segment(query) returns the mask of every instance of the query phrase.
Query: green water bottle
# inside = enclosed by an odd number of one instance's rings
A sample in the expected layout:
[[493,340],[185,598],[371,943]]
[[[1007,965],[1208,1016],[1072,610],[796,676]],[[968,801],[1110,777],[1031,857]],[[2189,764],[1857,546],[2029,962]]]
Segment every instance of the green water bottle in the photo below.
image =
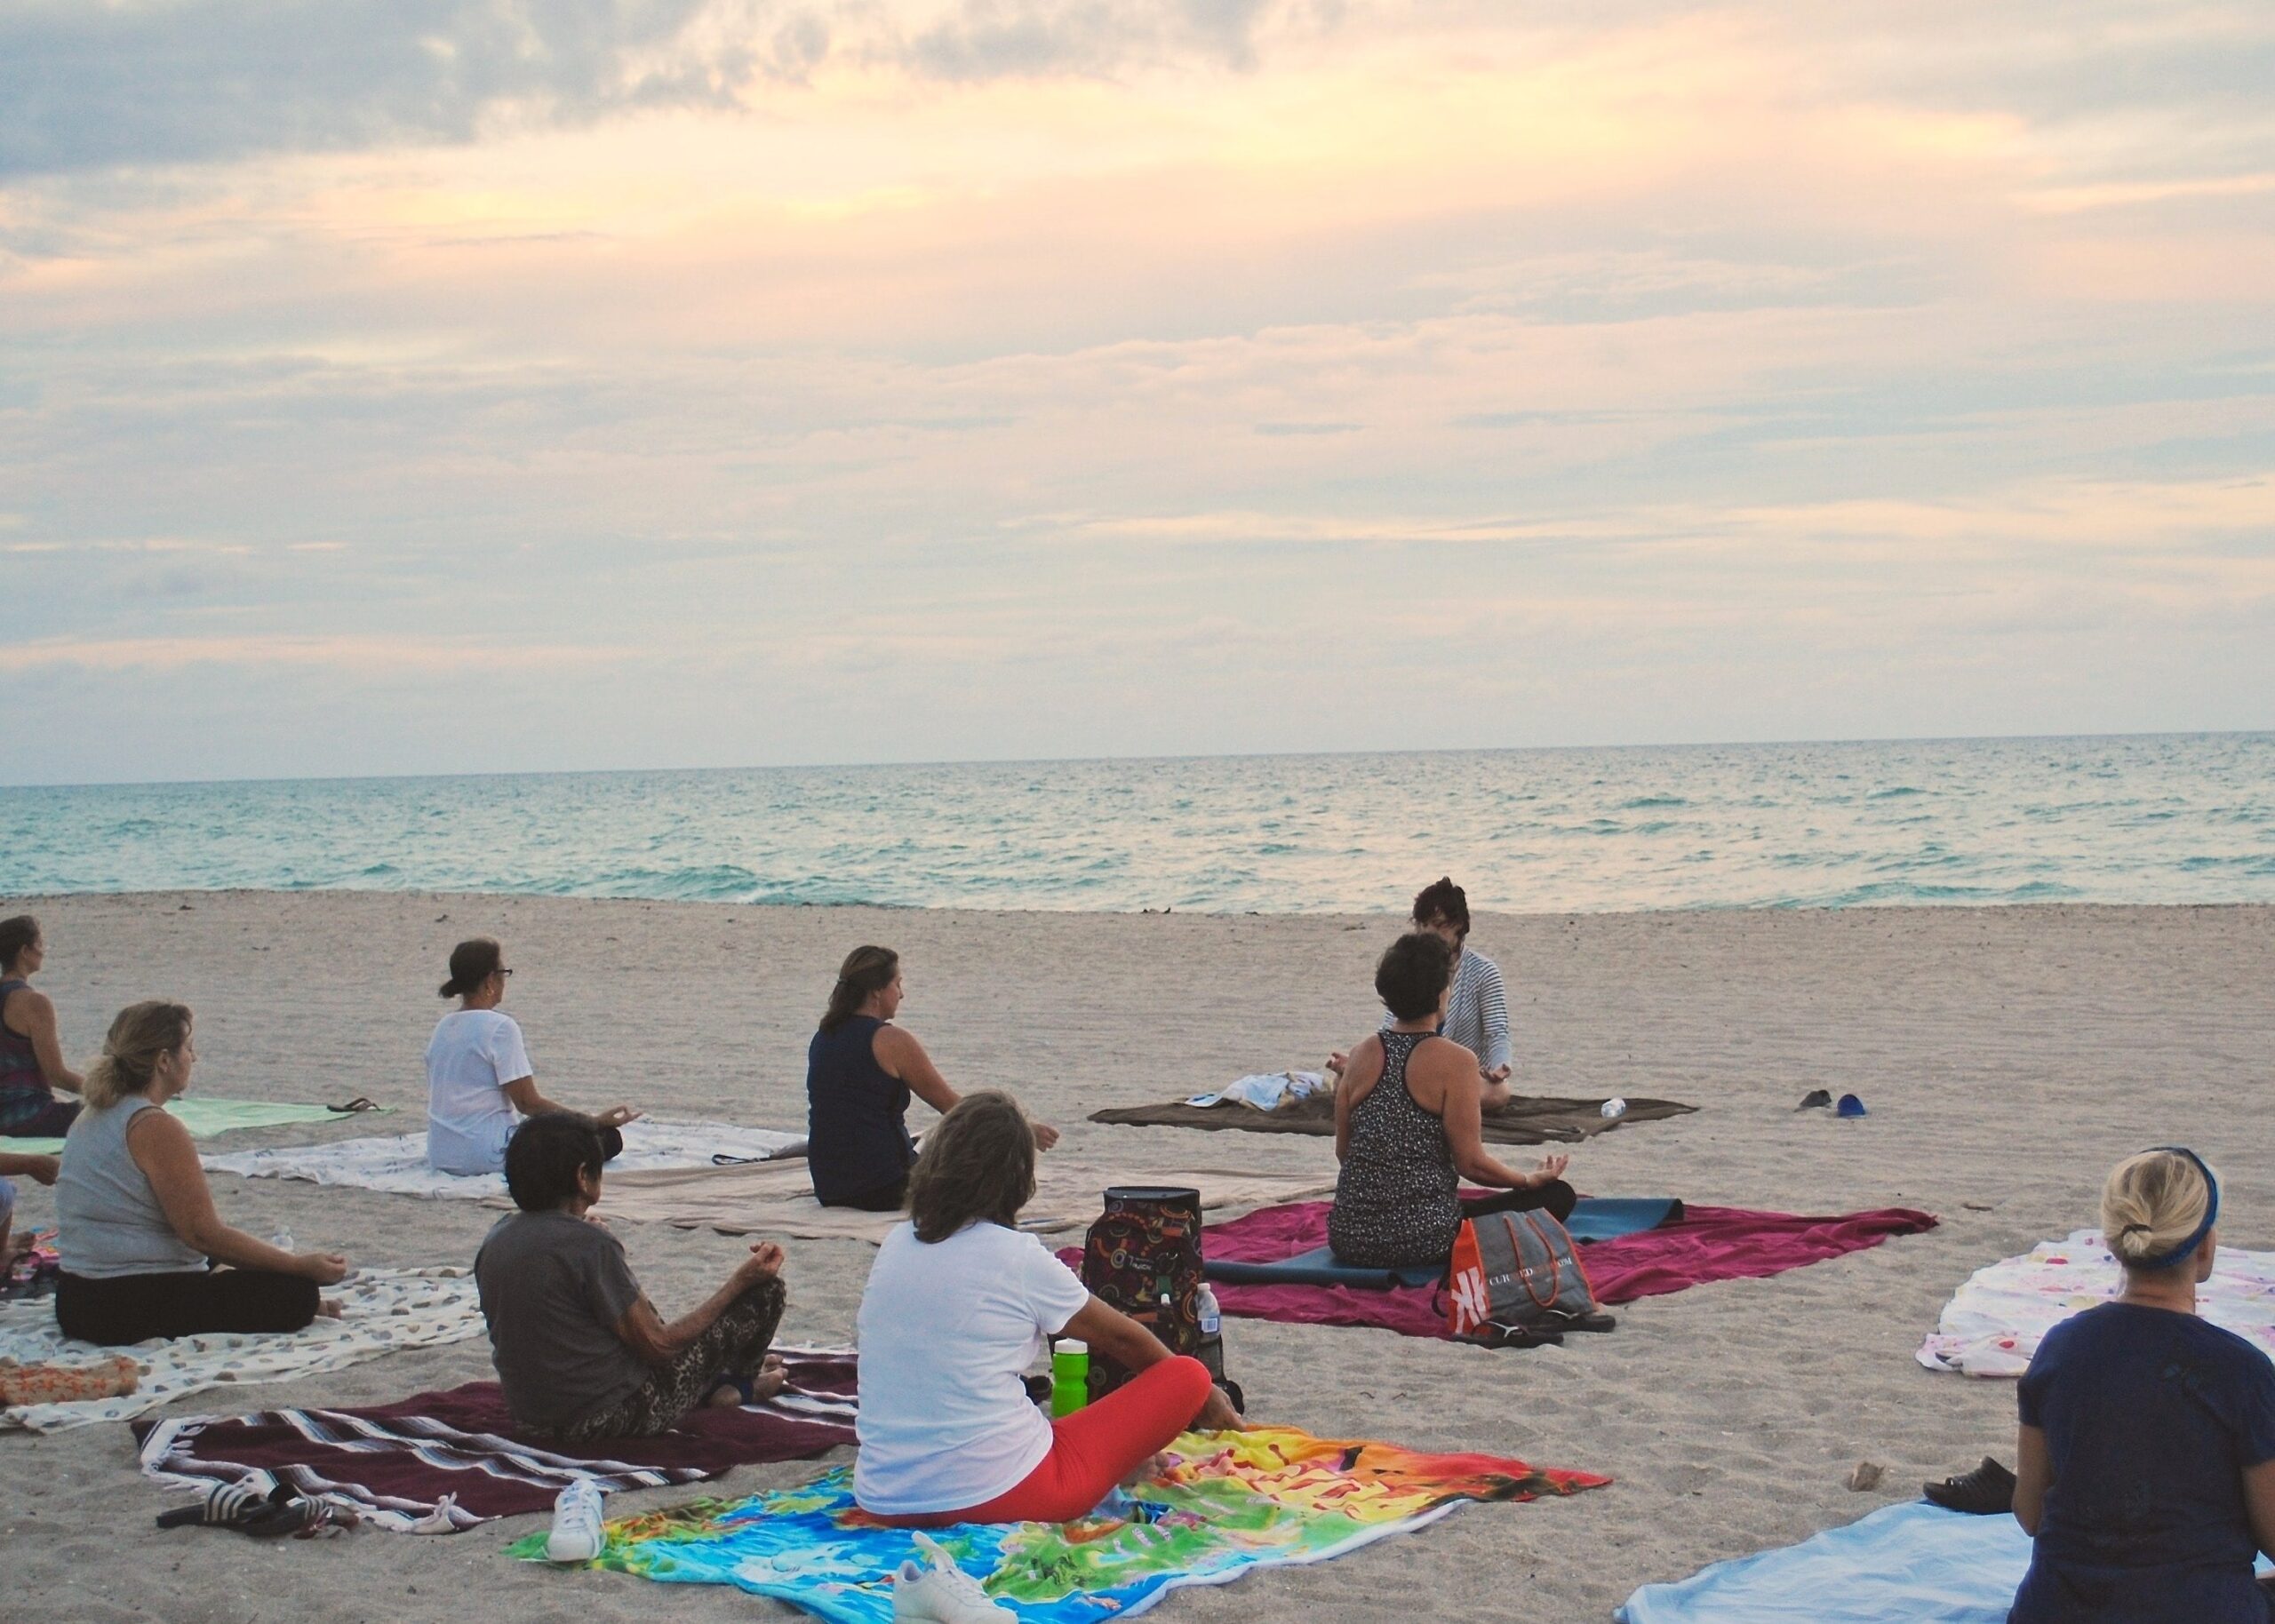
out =
[[1051,1415],[1056,1419],[1086,1407],[1089,1401],[1090,1354],[1086,1343],[1067,1338],[1056,1342],[1052,1355]]

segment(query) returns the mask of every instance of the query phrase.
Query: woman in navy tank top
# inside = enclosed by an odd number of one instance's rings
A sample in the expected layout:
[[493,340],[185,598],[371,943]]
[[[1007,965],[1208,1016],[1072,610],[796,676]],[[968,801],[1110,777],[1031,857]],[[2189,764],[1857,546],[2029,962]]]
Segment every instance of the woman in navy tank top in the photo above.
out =
[[[917,1154],[904,1118],[913,1095],[945,1114],[961,1097],[942,1076],[914,1034],[891,1024],[905,993],[898,953],[883,947],[862,946],[846,958],[809,1051],[809,1164],[816,1198],[823,1205],[890,1212],[903,1206],[907,1175]],[[1048,1150],[1058,1140],[1055,1128],[1034,1124],[1037,1148]]]

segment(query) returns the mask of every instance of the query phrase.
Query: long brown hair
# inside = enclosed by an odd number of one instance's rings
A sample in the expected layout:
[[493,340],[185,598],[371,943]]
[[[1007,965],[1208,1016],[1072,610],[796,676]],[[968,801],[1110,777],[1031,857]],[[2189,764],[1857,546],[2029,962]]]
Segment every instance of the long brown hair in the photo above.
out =
[[867,998],[890,985],[898,973],[899,957],[892,949],[866,944],[857,949],[844,959],[818,1028],[824,1034],[836,1031],[849,1021]]
[[107,1034],[100,1056],[89,1066],[83,1081],[83,1096],[90,1108],[99,1110],[112,1106],[128,1095],[143,1094],[153,1084],[157,1059],[163,1055],[179,1052],[189,1039],[193,1016],[188,1005],[170,1000],[148,1000],[127,1007],[114,1019]]
[[918,1240],[929,1243],[943,1241],[976,1219],[1015,1228],[1018,1214],[1036,1191],[1034,1129],[1017,1101],[1006,1092],[984,1090],[966,1095],[923,1135],[922,1148],[907,1180],[907,1201]]
[[0,919],[0,971],[12,965],[20,953],[41,935],[39,923],[36,917],[26,914]]

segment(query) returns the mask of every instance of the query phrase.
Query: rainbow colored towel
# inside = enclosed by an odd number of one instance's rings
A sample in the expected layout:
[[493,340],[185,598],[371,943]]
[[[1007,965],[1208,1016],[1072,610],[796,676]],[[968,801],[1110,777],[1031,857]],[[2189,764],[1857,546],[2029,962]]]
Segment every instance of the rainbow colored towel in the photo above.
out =
[[[1606,1485],[1610,1478],[1480,1454],[1429,1454],[1384,1443],[1319,1439],[1290,1428],[1264,1428],[1241,1434],[1184,1434],[1163,1456],[1161,1468],[1087,1519],[1066,1524],[958,1524],[932,1533],[962,1568],[1027,1624],[1083,1624],[1140,1612],[1177,1586],[1226,1583],[1252,1569],[1321,1561],[1437,1519],[1465,1501],[1521,1501]],[[851,1500],[850,1468],[834,1469],[804,1488],[766,1492],[736,1502],[709,1500],[610,1523],[598,1566],[665,1582],[727,1584],[789,1603],[835,1624],[887,1624],[892,1616],[891,1572],[917,1548],[909,1532],[876,1524]],[[539,1532],[508,1546],[509,1556],[542,1561],[545,1535]]]

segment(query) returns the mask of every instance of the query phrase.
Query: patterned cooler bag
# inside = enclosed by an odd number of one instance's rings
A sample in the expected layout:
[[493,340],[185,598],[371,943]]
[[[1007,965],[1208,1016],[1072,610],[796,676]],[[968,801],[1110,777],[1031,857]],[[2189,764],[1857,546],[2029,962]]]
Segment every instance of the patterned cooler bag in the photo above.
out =
[[[1145,1325],[1175,1354],[1193,1355],[1201,1341],[1198,1297],[1202,1280],[1200,1194],[1197,1190],[1172,1187],[1114,1187],[1105,1191],[1106,1212],[1088,1230],[1081,1274],[1084,1286],[1103,1302]],[[1093,1349],[1090,1361],[1090,1397],[1094,1401],[1126,1383],[1132,1373]]]
[[1615,1319],[1601,1311],[1569,1233],[1553,1214],[1541,1211],[1491,1213],[1463,1222],[1457,1236],[1440,1304],[1450,1336],[1495,1346],[1559,1341],[1567,1331],[1609,1331]]

